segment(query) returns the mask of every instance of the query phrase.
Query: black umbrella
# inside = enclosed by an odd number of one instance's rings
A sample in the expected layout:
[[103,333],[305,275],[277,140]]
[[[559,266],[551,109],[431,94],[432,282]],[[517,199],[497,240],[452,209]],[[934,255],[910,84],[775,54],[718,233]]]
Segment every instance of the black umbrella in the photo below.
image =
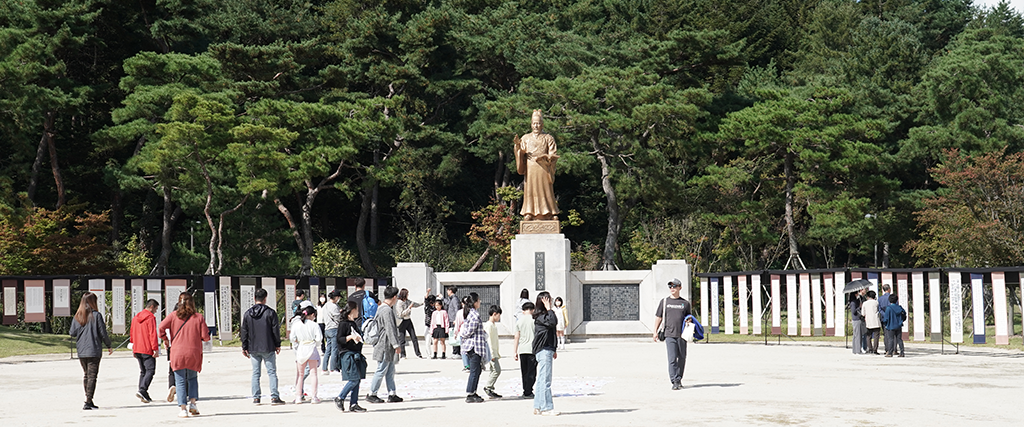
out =
[[859,279],[850,282],[846,284],[844,290],[844,294],[858,291],[864,289],[869,288],[873,283],[865,279]]

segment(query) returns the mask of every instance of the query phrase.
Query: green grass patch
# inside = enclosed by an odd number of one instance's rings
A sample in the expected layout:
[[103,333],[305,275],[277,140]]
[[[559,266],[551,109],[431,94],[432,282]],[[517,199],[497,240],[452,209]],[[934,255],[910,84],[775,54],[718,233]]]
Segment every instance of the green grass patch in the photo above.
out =
[[47,354],[56,353],[70,353],[76,342],[69,336],[29,332],[23,330],[0,326],[0,358],[23,355]]

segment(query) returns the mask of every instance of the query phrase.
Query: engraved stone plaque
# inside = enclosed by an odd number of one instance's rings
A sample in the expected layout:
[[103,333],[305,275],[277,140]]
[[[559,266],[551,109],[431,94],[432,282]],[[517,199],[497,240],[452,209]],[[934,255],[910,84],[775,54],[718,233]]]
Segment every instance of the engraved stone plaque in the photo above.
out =
[[535,287],[537,291],[541,291],[545,290],[545,284],[546,280],[545,275],[545,252],[535,252]]
[[477,293],[480,299],[481,303],[479,311],[482,320],[486,322],[488,310],[491,305],[496,305],[500,307],[500,285],[458,285],[456,295],[461,299],[473,292]]
[[639,321],[639,284],[594,284],[583,286],[583,301],[584,321]]
[[560,225],[558,220],[539,220],[525,221],[525,220],[521,222],[521,227],[520,234],[560,234]]

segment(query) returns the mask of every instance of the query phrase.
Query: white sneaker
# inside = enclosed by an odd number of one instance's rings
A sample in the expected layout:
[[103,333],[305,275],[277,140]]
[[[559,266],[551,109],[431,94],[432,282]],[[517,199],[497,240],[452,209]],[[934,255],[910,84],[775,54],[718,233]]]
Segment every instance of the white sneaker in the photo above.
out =
[[317,404],[321,403],[321,399],[320,399],[317,397],[313,397],[311,400],[311,404]]
[[297,405],[303,403],[303,399],[300,397],[299,397],[295,399],[293,403]]
[[194,402],[189,405],[189,412],[192,416],[196,416],[200,415],[200,413],[197,408],[197,406]]
[[189,410],[183,409],[179,412],[178,417],[181,418],[188,418],[189,416],[189,412],[187,411]]
[[540,415],[545,416],[557,416],[561,413],[553,410],[549,410],[547,411],[542,411],[541,410]]

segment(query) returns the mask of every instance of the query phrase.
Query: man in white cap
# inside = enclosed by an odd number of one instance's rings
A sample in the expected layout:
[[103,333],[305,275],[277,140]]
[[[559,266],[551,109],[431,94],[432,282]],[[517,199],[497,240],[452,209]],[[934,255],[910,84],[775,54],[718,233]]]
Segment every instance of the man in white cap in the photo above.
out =
[[691,303],[680,296],[682,284],[678,278],[674,278],[668,284],[670,296],[660,301],[656,312],[653,339],[659,341],[658,333],[664,320],[664,335],[667,348],[669,375],[673,390],[678,390],[682,388],[681,381],[685,367],[687,348],[687,341],[681,338],[682,331],[686,317],[691,314]]

